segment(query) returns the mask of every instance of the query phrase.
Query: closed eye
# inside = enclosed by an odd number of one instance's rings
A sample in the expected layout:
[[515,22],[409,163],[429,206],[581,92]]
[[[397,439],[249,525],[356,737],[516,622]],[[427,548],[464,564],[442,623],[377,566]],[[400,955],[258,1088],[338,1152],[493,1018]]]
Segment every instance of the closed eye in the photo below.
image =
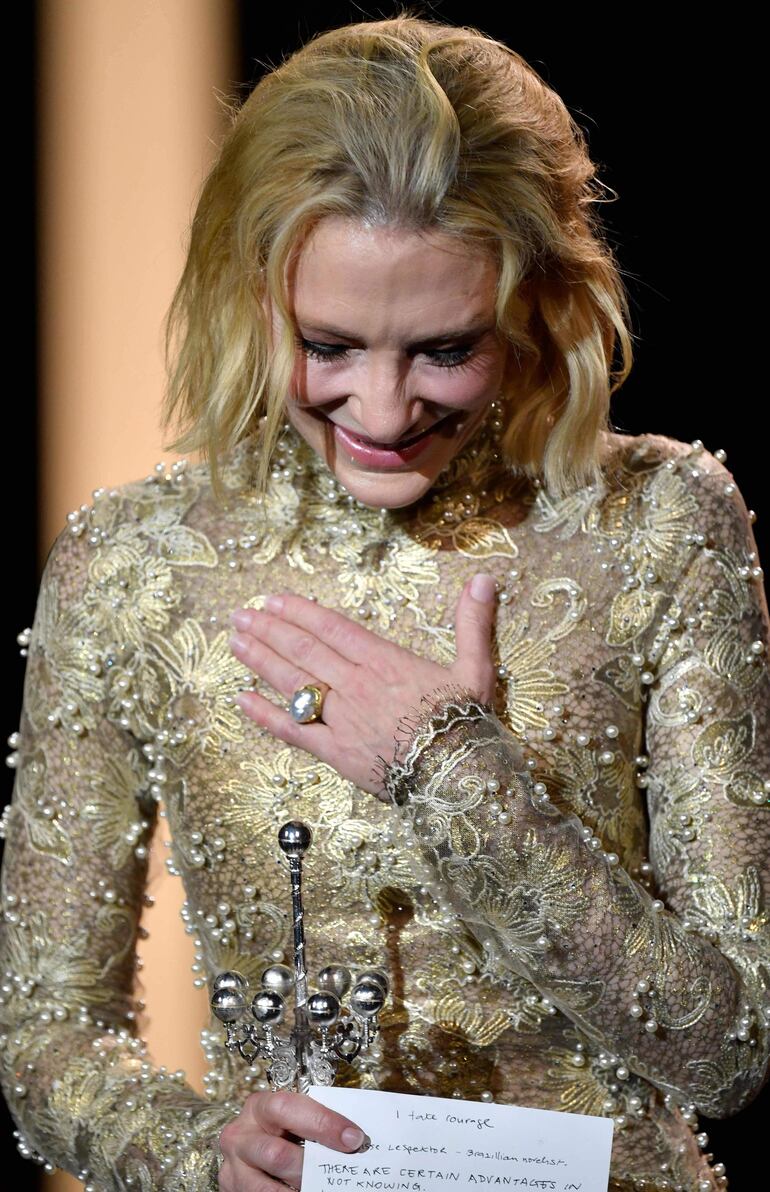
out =
[[[348,346],[337,344],[323,344],[308,340],[302,337],[297,337],[296,342],[304,354],[311,359],[329,362],[335,362],[344,358],[349,350]],[[422,354],[430,358],[431,362],[438,367],[449,369],[461,367],[469,361],[473,351],[472,345],[446,349],[425,349]]]

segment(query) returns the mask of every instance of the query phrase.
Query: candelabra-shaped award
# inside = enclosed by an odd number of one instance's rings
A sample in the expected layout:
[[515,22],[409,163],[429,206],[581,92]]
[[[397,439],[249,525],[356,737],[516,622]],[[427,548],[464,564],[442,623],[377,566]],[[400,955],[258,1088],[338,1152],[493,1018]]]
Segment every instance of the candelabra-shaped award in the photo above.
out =
[[[216,977],[211,1005],[214,1014],[226,1026],[226,1047],[252,1065],[260,1058],[268,1061],[267,1077],[273,1088],[297,1088],[303,1093],[312,1085],[333,1085],[340,1059],[351,1064],[360,1052],[368,1049],[379,1030],[377,1018],[388,993],[388,978],[377,969],[359,972],[346,1008],[341,1002],[353,984],[350,970],[337,963],[321,969],[317,977],[318,990],[308,996],[302,894],[302,859],[312,840],[311,830],[301,822],[293,821],[283,825],[278,834],[279,845],[289,862],[292,895],[294,972],[284,964],[273,964],[262,973],[261,988],[252,996],[245,977],[232,970]],[[287,1039],[275,1035],[275,1028],[283,1021],[286,1009],[285,998],[294,988],[294,1026]]]

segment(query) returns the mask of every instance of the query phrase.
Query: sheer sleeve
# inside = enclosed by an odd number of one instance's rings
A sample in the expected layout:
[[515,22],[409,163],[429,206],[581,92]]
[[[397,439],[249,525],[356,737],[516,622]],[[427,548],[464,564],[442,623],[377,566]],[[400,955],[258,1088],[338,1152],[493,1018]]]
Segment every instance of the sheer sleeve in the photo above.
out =
[[770,1047],[770,945],[767,886],[770,881],[770,700],[767,652],[770,624],[750,518],[743,499],[726,468],[706,451],[692,482],[700,515],[645,646],[650,684],[644,711],[645,754],[622,759],[638,768],[637,784],[646,792],[650,826],[649,859],[637,881],[569,807],[558,807],[546,780],[536,782],[521,741],[470,691],[450,685],[432,692],[412,714],[403,718],[394,760],[380,771],[385,790],[405,818],[456,912],[478,943],[482,971],[502,979],[509,970],[532,981],[547,1003],[563,1013],[613,1059],[683,1103],[715,1118],[730,1116],[756,1097],[767,1076]]
[[65,530],[57,537],[44,569],[29,645],[20,726],[12,759],[16,767],[12,801],[4,816],[5,853],[2,874],[2,922],[0,926],[0,1062],[4,1094],[20,1132],[22,1153],[70,1171],[101,1189],[160,1188],[194,1192],[217,1188],[218,1133],[235,1110],[200,1098],[178,1075],[152,1066],[136,1033],[132,993],[136,938],[146,876],[146,842],[155,820],[152,765],[142,745],[120,723],[120,684],[110,674],[125,653],[128,629],[114,605],[108,617],[96,597],[100,582],[87,541]]

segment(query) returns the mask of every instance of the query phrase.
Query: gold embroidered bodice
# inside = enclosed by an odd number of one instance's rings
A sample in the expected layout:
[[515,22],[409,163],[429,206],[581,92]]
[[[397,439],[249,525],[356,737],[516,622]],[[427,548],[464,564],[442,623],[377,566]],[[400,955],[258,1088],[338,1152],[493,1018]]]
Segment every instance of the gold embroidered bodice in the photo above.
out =
[[[764,1083],[770,1051],[768,614],[750,514],[720,454],[659,435],[606,435],[605,487],[589,486],[562,500],[502,467],[489,418],[422,501],[400,510],[374,510],[355,501],[287,423],[264,499],[253,488],[255,441],[246,438],[225,462],[226,502],[214,500],[206,464],[176,465],[139,482],[101,490],[70,518],[47,559],[30,639],[12,804],[5,815],[0,1011],[3,1087],[26,1148],[106,1189],[215,1190],[218,1133],[263,1076],[227,1054],[218,1022],[202,1038],[211,1062],[206,1098],[150,1063],[133,1028],[132,973],[149,844],[160,800],[168,811],[174,869],[185,883],[185,919],[208,977],[234,967],[254,981],[279,954],[292,959],[288,883],[276,831],[288,819],[303,819],[314,831],[305,877],[308,947],[352,968],[384,966],[392,984],[378,1048],[340,1079],[367,1087],[510,1103],[613,1117],[612,1190],[724,1188],[722,1165],[708,1162],[696,1115],[728,1116],[752,1099]],[[231,611],[286,588],[318,599],[415,652],[448,666],[454,657],[453,612],[464,581],[480,569],[499,579],[495,640],[500,692],[494,707],[449,684],[403,714],[393,758],[381,772],[388,803],[360,790],[309,754],[274,738],[242,713],[233,698],[248,681],[271,699],[286,702],[235,659],[228,646]]]

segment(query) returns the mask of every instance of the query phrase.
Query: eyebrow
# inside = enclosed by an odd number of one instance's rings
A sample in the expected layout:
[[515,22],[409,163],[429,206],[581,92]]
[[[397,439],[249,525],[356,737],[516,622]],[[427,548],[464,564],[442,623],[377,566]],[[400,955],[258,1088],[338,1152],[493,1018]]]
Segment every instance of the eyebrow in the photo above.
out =
[[[461,329],[447,332],[438,333],[420,340],[411,342],[406,346],[411,349],[418,349],[450,341],[456,341],[480,336],[493,329],[494,324],[490,324],[486,319]],[[357,341],[357,337],[338,328],[307,323],[303,319],[298,319],[298,323],[302,324],[310,334],[318,334],[327,335],[349,341]]]

